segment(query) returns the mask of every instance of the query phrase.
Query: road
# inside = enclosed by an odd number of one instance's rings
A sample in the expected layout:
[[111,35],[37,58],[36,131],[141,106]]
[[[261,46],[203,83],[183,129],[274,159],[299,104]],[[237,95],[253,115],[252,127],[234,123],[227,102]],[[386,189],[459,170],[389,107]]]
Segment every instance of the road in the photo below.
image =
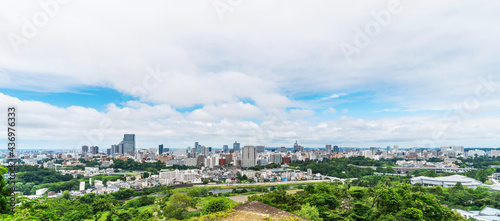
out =
[[327,182],[331,182],[328,180],[307,180],[305,181],[291,181],[277,182],[273,182],[253,183],[246,183],[226,184],[211,184],[201,185],[203,184],[197,185],[192,186],[195,187],[215,187],[234,186],[251,186],[256,185],[254,186],[265,185],[284,185],[289,184],[287,185],[294,184],[310,183]]

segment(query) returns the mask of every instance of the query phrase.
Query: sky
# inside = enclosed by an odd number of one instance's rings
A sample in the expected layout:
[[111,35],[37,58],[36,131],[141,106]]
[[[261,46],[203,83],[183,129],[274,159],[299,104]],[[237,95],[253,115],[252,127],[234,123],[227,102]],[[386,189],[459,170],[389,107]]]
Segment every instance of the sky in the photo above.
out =
[[[296,139],[304,147],[323,147],[328,144],[350,147],[381,147],[397,145],[401,148],[461,145],[468,147],[499,147],[500,119],[499,30],[498,26],[500,2],[492,1],[475,2],[462,0],[422,1],[375,0],[365,1],[297,1],[254,0],[148,1],[0,0],[0,115],[7,131],[7,107],[17,107],[17,144],[20,149],[78,149],[83,145],[95,145],[105,149],[120,142],[126,133],[136,134],[136,148],[151,148],[163,144],[169,148],[185,148],[197,141],[202,145],[219,148],[237,141],[243,145],[292,146]],[[7,133],[0,133],[0,139],[7,143]]]

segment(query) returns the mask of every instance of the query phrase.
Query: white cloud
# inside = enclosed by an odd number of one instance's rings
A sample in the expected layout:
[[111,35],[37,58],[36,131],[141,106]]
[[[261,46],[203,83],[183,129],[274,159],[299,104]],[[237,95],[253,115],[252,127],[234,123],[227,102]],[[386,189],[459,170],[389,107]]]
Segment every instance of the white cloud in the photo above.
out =
[[331,96],[323,98],[323,100],[334,99],[338,98],[342,96],[346,96],[348,94],[346,93],[340,93],[338,94],[332,94]]
[[222,118],[235,119],[255,119],[263,116],[263,112],[255,106],[250,104],[241,102],[235,103],[227,103],[219,105],[207,105],[200,109],[195,110],[189,114],[189,118],[194,120],[209,121],[216,121]]
[[[238,111],[252,110],[257,107],[243,103],[235,103],[204,107],[186,115],[178,112],[167,105],[149,105],[137,102],[129,102],[122,109],[110,103],[106,110],[101,112],[94,109],[74,106],[65,108],[60,108],[38,101],[23,101],[0,93],[0,114],[6,115],[7,106],[16,105],[18,109],[18,135],[20,148],[78,148],[83,144],[99,146],[104,149],[120,141],[124,133],[136,133],[138,148],[156,147],[160,142],[174,148],[192,146],[191,142],[198,141],[217,148],[238,140],[245,144],[263,144],[269,146],[277,146],[286,145],[297,139],[308,146],[319,147],[331,142],[344,146],[382,146],[399,144],[403,147],[423,146],[428,144],[433,147],[454,144],[480,146],[498,142],[499,129],[495,127],[500,121],[496,116],[488,116],[472,115],[458,124],[457,119],[440,115],[417,115],[413,116],[373,119],[363,119],[344,116],[337,120],[314,122],[273,114],[262,116],[262,121],[258,123],[242,119],[246,114],[238,115]],[[302,109],[293,109],[288,112],[295,117],[308,117],[314,114],[312,110]],[[204,113],[213,119],[197,119],[195,114]],[[225,117],[234,114],[232,119],[216,116],[220,110]],[[433,139],[434,134],[444,134],[443,136]],[[5,139],[5,134],[1,134],[0,139]]]
[[336,114],[337,112],[337,110],[331,107],[330,106],[327,110],[323,111],[323,114]]
[[291,109],[288,113],[297,118],[303,119],[301,118],[313,116],[315,115],[315,112],[312,110],[306,109]]
[[[346,62],[338,46],[343,42],[352,42],[356,36],[354,29],[374,20],[371,12],[386,9],[387,1],[371,1],[363,3],[313,0],[307,1],[289,0],[284,8],[280,1],[249,1],[240,5],[221,22],[210,1],[194,5],[188,2],[168,1],[153,1],[125,4],[121,1],[73,1],[60,7],[59,12],[25,44],[21,44],[17,54],[13,49],[8,37],[10,33],[21,34],[25,18],[32,19],[34,14],[42,10],[38,1],[0,0],[0,52],[0,87],[36,91],[71,91],[88,86],[97,86],[111,88],[123,93],[140,95],[140,102],[131,102],[120,108],[112,104],[103,112],[81,107],[61,108],[34,101],[16,101],[13,97],[3,96],[2,105],[12,102],[19,103],[24,110],[22,120],[27,139],[70,145],[68,140],[77,141],[84,130],[99,127],[100,119],[108,117],[121,127],[106,130],[105,139],[116,140],[125,128],[139,132],[151,142],[167,136],[179,143],[194,139],[223,139],[211,137],[216,136],[251,140],[251,135],[259,136],[261,140],[281,140],[311,137],[311,143],[331,138],[312,135],[296,128],[305,128],[317,132],[313,122],[289,120],[286,116],[291,114],[299,118],[313,116],[313,110],[329,107],[336,104],[319,105],[313,101],[297,101],[292,98],[298,94],[333,94],[322,102],[327,103],[346,95],[369,91],[373,103],[389,103],[400,110],[415,111],[460,109],[455,104],[463,105],[482,83],[480,79],[493,75],[493,82],[497,82],[498,54],[500,29],[495,29],[500,3],[491,1],[481,4],[466,1],[404,2],[402,13],[392,17],[390,24],[359,53]],[[327,127],[328,133],[341,132],[344,140],[352,139],[350,144],[371,142],[378,139],[406,139],[407,135],[396,136],[381,133],[365,134],[366,130],[361,130],[361,140],[355,141],[357,134],[341,127],[351,128],[348,123],[340,120],[337,125]],[[495,91],[470,113],[482,116],[499,111],[500,105],[497,98],[500,87],[495,85]],[[367,125],[361,119],[352,119],[367,128],[386,129],[386,123],[373,120]],[[478,140],[485,135],[493,145],[487,127],[476,127]],[[175,108],[196,106],[204,106],[189,113],[178,113]],[[146,67],[158,68],[162,71],[153,76]],[[420,123],[408,120],[409,128]],[[298,108],[288,113],[283,112],[288,108]],[[479,121],[486,118],[470,117]],[[325,112],[334,113],[333,107]],[[129,113],[125,119],[121,118],[125,113]],[[64,127],[64,136],[59,135]],[[414,130],[421,134],[425,130]]]

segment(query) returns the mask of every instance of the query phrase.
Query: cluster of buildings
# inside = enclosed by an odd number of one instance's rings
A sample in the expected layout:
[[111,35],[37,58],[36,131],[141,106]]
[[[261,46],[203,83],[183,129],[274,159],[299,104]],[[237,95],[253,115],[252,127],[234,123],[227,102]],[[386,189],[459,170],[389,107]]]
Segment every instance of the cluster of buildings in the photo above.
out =
[[[309,148],[299,145],[297,141],[290,148],[286,147],[272,148],[261,146],[242,145],[235,141],[230,149],[228,145],[223,145],[221,149],[217,149],[195,142],[193,148],[170,149],[161,144],[156,148],[140,149],[136,148],[135,134],[124,134],[123,139],[117,144],[112,145],[103,152],[98,146],[82,146],[80,151],[45,151],[19,152],[17,157],[28,165],[40,165],[40,161],[44,161],[48,158],[62,160],[59,164],[55,162],[43,162],[44,167],[51,168],[57,168],[57,166],[86,165],[78,159],[97,160],[102,162],[102,166],[107,167],[113,163],[108,159],[118,159],[125,160],[132,159],[139,162],[155,162],[160,161],[168,166],[177,165],[212,168],[216,167],[233,166],[239,168],[248,168],[258,166],[265,166],[269,164],[288,164],[293,161],[316,160],[322,160],[328,158],[361,156],[377,160],[388,158],[402,158],[406,160],[420,160],[412,163],[405,162],[405,167],[434,167],[451,170],[446,172],[464,172],[455,170],[457,166],[452,161],[459,157],[478,157],[485,156],[500,157],[500,150],[491,150],[487,151],[478,149],[466,151],[463,146],[444,146],[438,149],[413,148],[409,149],[400,149],[397,144],[391,148],[371,147],[367,149],[357,148],[343,148],[336,145],[325,145],[325,148]],[[422,164],[421,162],[431,158],[441,158],[446,162],[431,164],[432,163]],[[0,152],[0,163],[5,164],[7,155]]]

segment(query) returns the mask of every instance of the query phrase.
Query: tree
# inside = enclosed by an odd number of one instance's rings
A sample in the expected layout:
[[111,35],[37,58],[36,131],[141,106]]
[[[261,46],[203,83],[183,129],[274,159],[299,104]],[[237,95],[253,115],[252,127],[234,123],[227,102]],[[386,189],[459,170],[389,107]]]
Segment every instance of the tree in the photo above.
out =
[[63,193],[62,197],[65,199],[70,199],[71,197],[71,196],[68,190],[65,190]]
[[201,194],[199,190],[198,189],[192,188],[193,189],[189,189],[186,194],[187,194],[187,196],[195,198],[193,197],[200,197]]
[[10,204],[8,202],[8,198],[10,194],[10,189],[6,188],[6,182],[3,178],[3,174],[7,173],[8,170],[4,167],[1,167],[0,165],[0,214],[4,214],[9,212],[10,208],[9,209]]
[[404,220],[414,220],[416,221],[425,220],[423,212],[419,209],[415,208],[408,208],[399,212],[398,213],[397,217],[404,218]]
[[164,212],[166,217],[168,218],[183,219],[183,215],[187,212],[187,208],[191,207],[192,208],[196,208],[196,200],[195,200],[185,194],[182,194],[176,193],[170,197],[170,201],[167,203],[163,209]]
[[318,209],[314,206],[312,206],[308,203],[304,204],[306,205],[302,205],[301,210],[295,212],[295,214],[296,214],[305,218],[312,219],[310,220],[317,221],[321,221],[323,220],[320,216]]
[[476,175],[476,179],[477,179],[482,182],[484,183],[484,182],[488,180],[488,172],[484,169],[482,169],[478,171]]
[[108,196],[101,196],[94,200],[94,201],[91,205],[93,209],[94,213],[96,213],[106,211],[110,211],[114,206],[114,202],[118,202],[117,201],[112,199]]
[[216,197],[218,198],[214,198],[208,201],[204,208],[205,213],[212,213],[222,211],[231,208],[231,200],[226,198],[220,197]]
[[351,219],[356,220],[370,220],[369,218],[371,214],[371,207],[368,206],[361,203],[355,203],[353,209],[352,208],[352,213],[350,216]]

